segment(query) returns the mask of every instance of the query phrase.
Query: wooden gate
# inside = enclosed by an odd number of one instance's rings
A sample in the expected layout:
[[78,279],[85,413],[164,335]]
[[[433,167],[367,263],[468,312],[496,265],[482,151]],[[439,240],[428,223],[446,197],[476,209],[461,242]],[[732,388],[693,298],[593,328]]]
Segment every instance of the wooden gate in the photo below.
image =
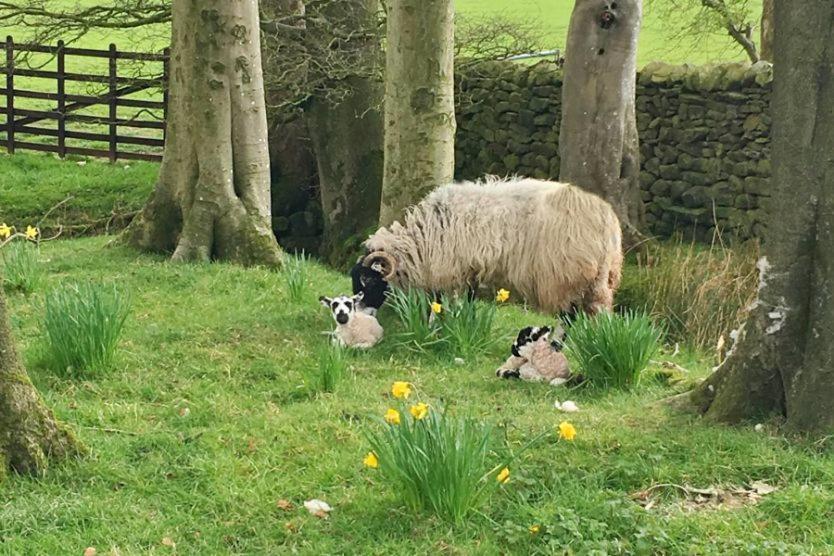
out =
[[[168,74],[168,49],[161,53],[120,52],[113,43],[108,50],[65,47],[62,40],[55,46],[14,43],[11,35],[0,45],[5,50],[6,62],[0,69],[0,74],[5,74],[5,88],[0,88],[0,97],[5,97],[5,106],[0,106],[0,114],[6,117],[0,128],[0,132],[5,131],[4,143],[9,154],[21,149],[56,153],[62,158],[67,154],[107,157],[112,163],[119,159],[161,160],[164,143]],[[70,57],[107,59],[109,71],[105,74],[75,73],[66,71],[67,62]],[[161,66],[157,75],[151,78],[118,76],[119,60],[128,60]],[[49,70],[16,64],[16,57],[21,53],[47,54],[56,67]],[[67,93],[67,83],[85,83],[101,88],[101,93],[85,94]],[[32,109],[16,106],[16,99],[32,99],[54,102],[48,109]],[[72,138],[87,144],[106,143],[107,147],[67,145]],[[19,135],[54,138],[42,141],[20,140]],[[28,78],[26,84],[38,82],[38,86],[21,87],[20,78]],[[45,80],[54,81],[54,88],[48,92],[43,84]],[[124,115],[124,109],[140,109],[129,116]],[[125,98],[140,92],[144,98]],[[47,122],[56,122],[53,126],[44,127]],[[148,117],[161,112],[161,117]]]

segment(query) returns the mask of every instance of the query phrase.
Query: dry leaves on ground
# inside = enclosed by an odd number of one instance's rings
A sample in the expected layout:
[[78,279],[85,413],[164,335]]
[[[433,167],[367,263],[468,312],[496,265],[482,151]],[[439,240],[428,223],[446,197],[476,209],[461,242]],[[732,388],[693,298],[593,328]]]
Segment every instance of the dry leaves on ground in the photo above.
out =
[[[654,485],[644,490],[633,493],[630,497],[647,510],[652,510],[662,505],[676,507],[685,511],[696,511],[710,509],[733,509],[758,503],[763,497],[775,492],[778,488],[763,481],[754,481],[747,487],[721,487],[697,488],[686,485],[680,485],[668,483]],[[678,492],[682,497],[669,500],[662,500],[657,494],[670,490]]]

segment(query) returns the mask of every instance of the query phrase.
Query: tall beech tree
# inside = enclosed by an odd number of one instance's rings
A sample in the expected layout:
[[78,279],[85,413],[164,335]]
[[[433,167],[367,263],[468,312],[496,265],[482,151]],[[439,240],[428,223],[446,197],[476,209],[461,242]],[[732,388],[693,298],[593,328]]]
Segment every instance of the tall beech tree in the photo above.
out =
[[50,461],[77,455],[83,452],[83,448],[70,431],[58,421],[47,407],[31,382],[17,354],[10,328],[4,291],[0,286],[0,484],[9,469],[22,473],[39,474],[46,469]]
[[266,112],[261,60],[258,4],[256,0],[174,0],[172,7],[171,77],[166,145],[158,182],[147,204],[125,232],[127,242],[143,249],[173,253],[172,260],[191,261],[228,260],[248,264],[279,264],[281,253],[271,228],[270,183]]
[[795,0],[775,3],[775,27],[772,160],[773,172],[768,224],[759,268],[761,275],[757,301],[726,362],[689,397],[708,418],[730,422],[772,414],[783,414],[791,430],[834,433],[834,231],[834,126],[829,125],[834,117],[834,0]]
[[387,30],[384,121],[385,135],[384,172],[380,224],[386,226],[402,216],[406,208],[437,186],[452,181],[454,170],[454,142],[456,125],[454,106],[454,0],[388,0],[387,5]]
[[640,236],[638,229],[644,219],[639,187],[639,148],[635,109],[637,44],[642,17],[642,0],[577,0],[570,21],[567,40],[562,93],[562,115],[559,144],[560,152],[560,181],[572,183],[597,194],[611,203],[622,223],[625,245],[634,245]]

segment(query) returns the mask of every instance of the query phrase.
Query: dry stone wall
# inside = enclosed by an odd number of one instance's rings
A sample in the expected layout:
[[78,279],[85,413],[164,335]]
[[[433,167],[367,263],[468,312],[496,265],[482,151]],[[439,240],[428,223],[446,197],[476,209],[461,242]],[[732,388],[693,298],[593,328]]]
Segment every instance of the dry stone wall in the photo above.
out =
[[[709,66],[675,66],[654,62],[639,72],[636,104],[641,146],[641,188],[650,232],[665,237],[676,233],[710,242],[717,227],[728,238],[746,239],[760,235],[763,230],[761,207],[767,198],[770,174],[770,99],[772,88],[772,68],[768,63]],[[493,62],[458,71],[457,104],[456,172],[458,179],[473,179],[485,174],[506,175],[516,174],[546,179],[559,178],[558,136],[560,117],[561,73],[557,65],[546,61],[529,67],[508,62]]]

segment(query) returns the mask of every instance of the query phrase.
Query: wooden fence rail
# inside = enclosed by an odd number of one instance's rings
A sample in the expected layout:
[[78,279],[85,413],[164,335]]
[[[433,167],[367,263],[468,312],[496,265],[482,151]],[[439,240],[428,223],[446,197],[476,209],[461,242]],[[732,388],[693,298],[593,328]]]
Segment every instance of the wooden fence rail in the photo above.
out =
[[[110,158],[111,163],[119,159],[161,160],[166,126],[169,53],[167,49],[162,53],[120,52],[114,43],[106,50],[66,47],[61,40],[56,46],[25,44],[16,44],[10,35],[4,43],[0,43],[0,52],[5,51],[5,65],[0,68],[0,74],[5,74],[5,88],[0,88],[0,97],[5,96],[5,105],[0,105],[0,115],[5,115],[5,122],[0,125],[0,132],[5,132],[6,151],[12,154],[18,149],[57,153],[62,159],[67,153]],[[160,75],[154,78],[139,78],[118,75],[118,60],[162,63]],[[107,75],[66,72],[67,57],[99,58],[108,60]],[[46,54],[55,58],[56,70],[33,69],[16,65],[16,55],[21,52]],[[16,88],[15,77],[55,80],[54,90],[50,91]],[[68,82],[97,83],[107,87],[102,94],[74,94],[66,92]],[[15,99],[31,99],[56,102],[54,110],[39,110],[19,108]],[[123,97],[158,87],[161,100],[135,99]],[[67,139],[106,143],[108,148],[93,148],[86,146],[68,146]],[[57,138],[54,142],[20,141],[18,134]],[[123,131],[127,129],[158,130],[155,137],[136,136]],[[76,113],[97,106],[107,106],[107,116]],[[140,119],[141,113],[152,110],[162,111],[162,119]],[[140,112],[129,118],[119,117],[119,108],[139,108]],[[120,145],[136,145],[150,148],[139,150],[120,150]],[[67,129],[72,123],[87,127],[80,129]],[[44,122],[56,121],[55,127],[43,127]]]

